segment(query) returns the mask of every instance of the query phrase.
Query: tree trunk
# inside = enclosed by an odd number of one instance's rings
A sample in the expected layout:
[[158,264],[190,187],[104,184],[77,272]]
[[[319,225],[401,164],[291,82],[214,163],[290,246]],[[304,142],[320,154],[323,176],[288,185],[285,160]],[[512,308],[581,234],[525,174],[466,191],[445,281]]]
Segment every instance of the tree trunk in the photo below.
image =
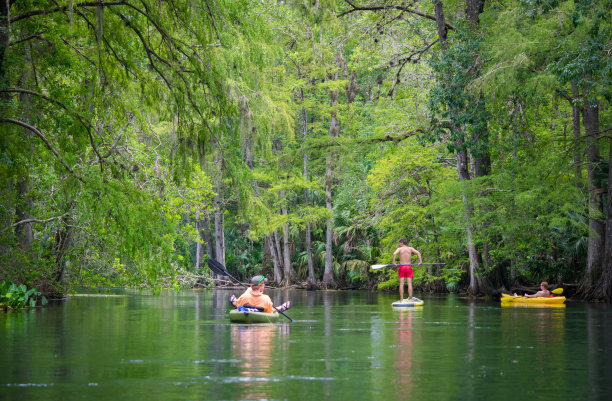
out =
[[[25,170],[17,183],[17,202],[15,211],[18,221],[22,221],[31,218],[31,211],[34,207],[34,203],[30,195],[30,175],[28,170]],[[26,223],[16,226],[15,230],[15,234],[18,239],[22,249],[27,251],[31,248],[33,237],[33,223]],[[25,122],[30,123],[32,119],[31,113],[34,112],[29,95],[22,92],[19,96],[19,107],[21,111],[21,119]],[[32,140],[33,134],[25,128],[22,133],[26,140],[26,146],[31,154],[35,153]],[[19,81],[24,83],[28,82],[31,78],[32,71],[28,68],[23,68],[24,73],[20,76]],[[24,61],[28,63],[32,63],[29,47],[26,47],[26,56]]]
[[289,242],[289,224],[285,224],[284,228],[283,239],[283,252],[284,268],[285,266],[284,272],[286,280],[286,286],[290,285],[291,281],[296,279],[297,275],[293,269],[291,263],[290,251]]
[[[278,230],[275,230],[273,234],[274,244],[275,249],[277,257],[281,271],[286,272],[286,267],[285,269],[282,247]],[[283,282],[285,285],[289,285],[290,281],[290,277],[287,277],[285,274],[283,278]]]
[[[293,269],[291,265],[290,251],[289,244],[289,225],[290,224],[286,223],[283,228],[282,253],[279,253],[279,258],[281,254],[282,256],[284,271],[285,285],[291,285],[291,281],[297,277],[297,275]],[[283,206],[281,208],[281,216],[287,216],[288,212],[287,208],[283,202]],[[285,202],[285,191],[281,190],[279,193],[279,197]]]
[[[311,287],[316,285],[316,281],[312,251],[312,240],[311,227],[310,223],[306,223],[305,242],[305,250],[307,255],[308,275],[308,285]],[[308,114],[305,108],[302,108],[302,115],[304,144],[306,144],[308,133]],[[308,182],[308,154],[306,150],[303,151],[303,175],[305,182]],[[304,188],[304,193],[305,205],[309,206],[309,193],[308,188]],[[303,89],[300,94],[303,101]]]
[[[331,216],[327,218],[326,227],[326,247],[325,266],[323,278],[323,285],[326,287],[332,287],[335,283],[333,272],[332,257],[333,253],[332,249],[333,229],[333,219]],[[332,156],[329,152],[326,158],[325,192],[326,207],[330,214],[333,213],[332,200],[332,192],[331,188],[332,184],[332,176],[331,163]]]
[[[487,126],[485,121],[481,121],[478,128],[473,129],[472,139],[475,149],[471,152],[474,160],[474,177],[482,177],[488,175],[491,169],[491,164],[489,144],[489,136]],[[480,98],[477,100],[478,108],[484,110],[484,100]]]
[[[333,271],[333,258],[332,260],[333,252],[332,244],[333,236],[333,217],[327,217],[326,226],[326,248],[325,265],[323,279],[323,285],[326,287],[332,287],[335,285],[335,281]],[[332,195],[332,155],[329,151],[326,157],[325,193],[326,207],[330,214],[333,214]]]
[[577,102],[580,96],[577,86],[573,81],[572,83],[572,100],[571,104],[572,108],[572,121],[574,142],[573,151],[574,174],[577,186],[582,187],[582,154],[581,131],[580,112],[580,108]]
[[[212,201],[214,212],[214,227],[215,249],[215,259],[223,265],[225,266],[225,254],[224,231],[224,210],[223,199],[221,193],[221,173],[219,155],[219,151],[214,144],[214,158],[213,156],[214,168],[216,169],[214,177],[215,181],[215,188],[216,196],[214,196]],[[217,278],[221,278],[220,274]]]
[[10,41],[10,14],[11,0],[0,0],[0,82],[4,82],[4,80],[6,73],[6,64],[5,66],[6,53],[9,47]]
[[[474,239],[475,229],[472,222],[473,218],[473,206],[464,188],[462,197],[466,227],[467,245],[470,262],[470,282],[469,291],[473,294],[487,291],[485,278],[480,275],[480,262]],[[476,177],[487,175],[490,170],[490,161],[486,121],[478,121],[473,125],[474,129],[471,140],[476,146],[472,149],[473,171]],[[470,180],[468,167],[469,159],[463,136],[455,141],[455,149],[457,153],[457,170],[460,181],[466,181]],[[436,23],[442,54],[447,51],[447,32],[442,1],[434,0],[434,8],[436,19]],[[466,19],[474,31],[479,30],[479,16],[484,7],[484,0],[466,0]],[[451,121],[452,130],[465,130],[459,121]],[[483,259],[488,261],[487,247],[484,247]],[[477,105],[481,108],[483,100],[478,98]],[[451,77],[443,76],[447,83],[451,82]],[[464,112],[463,110],[452,110],[460,114]]]
[[63,283],[65,275],[65,257],[71,244],[72,238],[72,227],[66,220],[70,219],[69,215],[66,219],[61,219],[61,224],[59,225],[55,235],[56,264],[56,266],[54,277],[54,282],[61,286]]
[[72,217],[73,211],[76,205],[76,201],[73,201],[67,206],[65,215],[62,219],[61,217],[55,236],[56,265],[53,279],[56,284],[62,286],[64,281],[65,273],[65,257],[71,245],[73,236]]
[[[606,215],[605,236],[605,243],[604,258],[601,275],[595,286],[588,294],[587,298],[594,300],[602,300],[609,303],[612,303],[612,179],[608,179],[607,190]],[[608,177],[612,177],[612,144],[610,144],[609,156],[608,173]]]
[[584,279],[582,283],[582,291],[587,293],[599,278],[604,250],[604,244],[605,228],[602,219],[603,213],[602,206],[601,181],[598,174],[601,161],[599,150],[598,136],[599,134],[598,107],[597,103],[592,103],[585,94],[584,98],[583,117],[587,146],[586,154],[587,158],[588,185],[589,195],[589,233],[587,257],[587,264]]
[[196,214],[195,227],[198,234],[198,239],[196,242],[196,253],[195,258],[196,258],[194,267],[196,272],[199,270],[203,252],[202,239],[200,228],[201,223],[199,217],[199,213],[197,210]]
[[[512,123],[513,139],[512,150],[513,152],[512,157],[515,164],[518,162],[518,154],[520,130],[519,122],[523,107],[522,99],[520,99],[518,95],[514,95],[512,99],[513,108],[512,113]],[[510,260],[510,282],[514,284],[518,276],[518,272],[514,258]],[[516,201],[514,198],[511,205],[516,209]],[[513,179],[516,179],[516,172],[513,170],[512,175]],[[508,237],[503,239],[507,241],[511,241]]]
[[466,19],[475,26],[479,25],[479,15],[483,12],[484,8],[485,0],[466,0]]
[[[196,218],[196,229],[198,233],[198,240],[196,243],[196,259],[195,268],[197,272],[200,268],[203,259],[205,254],[208,254],[210,258],[216,259],[215,258],[212,246],[212,241],[210,233],[210,227],[208,215],[201,219],[198,215]],[[199,214],[203,212],[200,211]]]
[[273,268],[274,280],[279,286],[282,282],[282,271],[280,266],[279,257],[276,251],[274,244],[274,239],[270,236],[266,236],[264,241],[266,246],[270,253],[273,263]]
[[225,257],[224,234],[224,215],[221,204],[219,194],[213,198],[214,216],[215,247],[215,252],[216,260],[225,266]]
[[[464,215],[466,226],[467,245],[470,264],[469,274],[470,276],[470,284],[468,290],[471,294],[475,295],[486,291],[486,287],[484,284],[484,279],[481,275],[480,270],[480,264],[476,247],[474,240],[474,229],[472,225],[472,216],[473,214],[471,202],[467,195],[465,190],[463,190],[462,199],[464,210]],[[458,150],[457,157],[457,170],[460,181],[467,181],[470,179],[469,175],[467,150],[462,149],[463,143],[459,140],[454,144]]]
[[[332,166],[334,154],[330,149],[326,156],[325,194],[326,192],[326,207],[330,213],[330,217],[327,219],[325,267],[322,284],[327,288],[335,287],[335,280],[333,272],[333,251],[332,247],[333,231],[333,219],[331,216],[333,214],[332,195],[332,189],[333,179]],[[333,109],[337,104],[338,93],[336,89],[329,92],[330,104],[332,108],[330,123],[328,134],[329,138],[337,137],[339,133],[339,124],[335,110]],[[338,68],[342,68],[344,63],[342,54],[338,52],[335,58],[335,62]],[[333,75],[333,80],[339,79],[337,70]]]
[[204,248],[201,240],[196,241],[196,257],[194,269],[195,272],[198,272],[200,268],[202,257],[203,259],[204,253]]
[[447,46],[447,29],[445,21],[444,13],[443,9],[442,0],[434,0],[434,7],[436,20],[436,24],[437,30],[439,37],[439,41],[442,51],[446,50]]
[[[491,164],[489,144],[488,121],[482,116],[486,109],[485,100],[481,93],[476,99],[476,108],[475,112],[478,119],[475,124],[472,124],[472,134],[471,138],[473,144],[471,150],[474,162],[474,178],[483,177],[489,174],[491,169]],[[470,25],[471,30],[475,32],[479,32],[479,15],[483,12],[485,0],[466,0],[466,18]],[[482,246],[482,260],[485,267],[483,271],[487,271],[491,266],[491,259],[489,251],[488,239],[485,232],[489,225],[486,220],[480,229]],[[478,290],[487,294],[490,289],[488,282],[482,275],[477,275],[476,279],[479,283]],[[477,71],[474,79],[480,74]],[[474,59],[479,55],[473,55]],[[471,209],[471,202],[468,207]]]
[[[471,225],[471,211],[469,205],[469,200],[465,190],[463,190],[462,201],[464,208],[464,215],[466,228],[468,252],[470,264],[469,271],[470,282],[469,287],[469,292],[473,294],[477,293],[478,289],[476,278],[476,273],[478,270],[478,260],[475,246],[473,240],[473,229]],[[457,141],[455,145],[458,150],[457,153],[457,170],[460,181],[469,181],[468,161],[467,150],[462,149],[462,141]]]
[[216,249],[212,246],[214,242],[211,234],[210,225],[211,227],[209,215],[208,217],[208,214],[204,219],[204,229],[202,232],[206,245],[206,249],[208,254],[210,258],[216,259],[215,250]]

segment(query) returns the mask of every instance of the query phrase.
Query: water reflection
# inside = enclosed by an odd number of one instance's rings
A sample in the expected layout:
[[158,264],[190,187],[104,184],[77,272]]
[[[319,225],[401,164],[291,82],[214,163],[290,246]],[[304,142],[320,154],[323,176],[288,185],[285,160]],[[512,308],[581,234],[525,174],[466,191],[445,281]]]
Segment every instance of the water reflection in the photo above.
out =
[[537,339],[537,344],[556,344],[560,346],[564,345],[565,321],[566,313],[564,304],[558,305],[549,304],[547,305],[523,305],[520,307],[502,307],[502,330],[513,332],[513,335],[521,337],[521,333],[527,333],[529,337]]
[[75,297],[63,303],[35,311],[0,314],[0,400],[138,400],[146,396],[156,400],[304,399],[346,401],[370,399],[513,400],[520,398],[539,400],[609,400],[612,393],[612,308],[608,305],[591,305],[572,302],[565,308],[501,308],[499,302],[473,301],[454,296],[426,297],[423,309],[392,310],[390,305],[396,294],[371,294],[363,292],[309,292],[293,290],[288,298],[279,290],[279,297],[296,301],[291,313],[296,322],[271,325],[238,325],[228,323],[228,295],[238,290],[226,290],[168,293],[156,297],[141,293],[122,297]]
[[415,361],[415,348],[418,344],[416,337],[419,333],[414,327],[414,320],[422,318],[423,308],[419,307],[415,308],[403,308],[400,310],[394,309],[397,315],[398,323],[395,339],[397,346],[397,358],[393,366],[395,371],[400,391],[411,393],[415,381],[414,377],[415,373],[420,368]]
[[274,364],[275,356],[278,352],[276,348],[279,341],[286,341],[285,337],[289,334],[290,326],[286,324],[276,325],[261,324],[247,325],[237,325],[233,324],[230,329],[232,358],[241,362],[234,363],[233,367],[239,377],[237,381],[241,399],[254,399],[271,398],[268,383],[275,381],[277,373]]

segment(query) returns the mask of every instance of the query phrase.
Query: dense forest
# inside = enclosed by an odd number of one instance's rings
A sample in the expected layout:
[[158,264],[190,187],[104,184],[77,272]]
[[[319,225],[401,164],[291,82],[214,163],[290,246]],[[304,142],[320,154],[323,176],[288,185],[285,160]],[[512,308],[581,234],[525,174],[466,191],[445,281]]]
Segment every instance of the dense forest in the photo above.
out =
[[544,281],[574,285],[577,294],[585,299],[612,302],[612,146],[612,0],[427,0],[94,0],[0,0],[0,276],[56,297],[76,287],[143,286],[157,288],[225,282],[207,269],[206,258],[215,258],[241,279],[260,272],[277,285],[316,288],[398,288],[393,269],[372,271],[373,263],[390,263],[400,237],[422,253],[424,262],[446,263],[416,269],[415,284],[424,291],[463,291],[479,297]]

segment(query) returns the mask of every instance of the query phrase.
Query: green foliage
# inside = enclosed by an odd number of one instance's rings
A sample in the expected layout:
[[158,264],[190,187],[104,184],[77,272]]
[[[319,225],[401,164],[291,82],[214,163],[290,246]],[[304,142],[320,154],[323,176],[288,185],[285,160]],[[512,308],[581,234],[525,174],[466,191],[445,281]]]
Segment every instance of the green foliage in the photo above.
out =
[[446,141],[450,151],[469,149],[473,155],[479,157],[488,153],[488,138],[486,101],[481,93],[473,93],[467,89],[472,82],[481,75],[482,65],[479,60],[481,40],[466,22],[458,25],[457,30],[446,50],[441,53],[440,57],[433,57],[428,60],[436,75],[437,81],[430,90],[429,105],[432,122],[432,135],[428,135],[424,138],[435,142],[448,135]]
[[462,279],[466,276],[466,272],[462,269],[450,268],[445,268],[441,270],[441,276],[444,280],[446,288],[450,292],[457,292],[459,288],[459,284]]
[[47,299],[35,288],[28,289],[24,284],[16,285],[9,280],[5,280],[0,283],[0,308],[17,309],[31,308],[35,307],[39,299],[42,306],[47,305]]
[[[250,132],[254,122],[261,128],[253,141],[265,146],[267,129],[286,128],[292,124],[291,116],[280,106],[287,94],[258,73],[279,54],[265,28],[266,23],[260,12],[269,5],[222,0],[209,2],[204,9],[188,1],[159,4],[147,1],[136,4],[109,4],[98,8],[70,1],[11,4],[11,42],[15,44],[6,50],[0,82],[2,108],[0,145],[1,219],[16,228],[1,231],[2,265],[16,267],[2,272],[29,283],[44,282],[45,292],[63,292],[66,286],[159,285],[161,279],[192,266],[190,247],[197,238],[194,220],[211,213],[212,185],[206,166],[208,152],[213,141],[222,144],[229,155],[234,153],[237,129]],[[245,100],[250,102],[250,118],[240,120],[242,125],[233,125]],[[33,231],[32,239],[24,242],[22,228]],[[35,131],[14,123],[22,120]],[[22,223],[32,216],[35,223]],[[236,161],[229,159],[224,162],[230,166]],[[259,118],[263,115],[279,118]]]
[[[224,215],[227,268],[242,278],[267,271],[264,238],[287,231],[293,263],[300,279],[306,279],[305,226],[311,227],[316,276],[320,278],[324,266],[326,220],[333,219],[332,264],[338,282],[364,286],[381,281],[380,288],[398,286],[394,276],[369,272],[369,264],[390,262],[399,237],[407,237],[428,262],[440,260],[455,268],[419,269],[414,283],[427,284],[441,276],[453,292],[463,283],[468,260],[466,230],[469,223],[485,272],[510,268],[523,280],[558,278],[578,280],[585,262],[589,214],[582,167],[576,174],[572,152],[584,153],[584,143],[571,139],[571,105],[598,104],[602,135],[612,121],[609,104],[612,84],[610,0],[564,2],[544,0],[487,4],[478,28],[464,20],[463,2],[443,2],[447,20],[452,26],[444,52],[435,43],[438,35],[433,21],[393,9],[350,13],[338,18],[338,13],[351,7],[344,2],[210,0],[203,7],[188,0],[93,5],[68,1],[11,2],[10,46],[3,48],[0,70],[0,239],[2,275],[48,294],[65,292],[75,285],[179,287],[198,280],[194,267],[196,245],[217,207]],[[455,153],[467,149],[471,158],[491,157],[489,174],[458,182]],[[325,174],[329,163],[333,211],[326,208]],[[338,119],[339,135],[329,137],[331,115]],[[607,164],[601,163],[600,179],[607,181]],[[581,96],[568,103],[574,84]],[[422,3],[422,12],[433,13],[433,5]]]

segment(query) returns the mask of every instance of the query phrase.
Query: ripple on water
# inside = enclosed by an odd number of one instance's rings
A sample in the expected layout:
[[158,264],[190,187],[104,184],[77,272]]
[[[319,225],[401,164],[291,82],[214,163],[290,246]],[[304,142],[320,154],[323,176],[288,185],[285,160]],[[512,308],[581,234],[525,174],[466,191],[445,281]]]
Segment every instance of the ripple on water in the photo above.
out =
[[312,381],[326,381],[348,380],[347,378],[323,377],[303,376],[299,376],[292,375],[288,376],[282,376],[260,377],[247,376],[233,377],[213,378],[209,376],[205,378],[226,384],[239,383],[250,383],[254,382],[258,383],[263,382],[273,382],[275,383],[289,380]]
[[8,383],[0,385],[0,386],[11,387],[50,387],[54,385],[54,383]]
[[118,298],[124,297],[128,297],[128,295],[122,294],[69,294],[68,297],[101,297],[105,298],[114,297],[120,297]]

